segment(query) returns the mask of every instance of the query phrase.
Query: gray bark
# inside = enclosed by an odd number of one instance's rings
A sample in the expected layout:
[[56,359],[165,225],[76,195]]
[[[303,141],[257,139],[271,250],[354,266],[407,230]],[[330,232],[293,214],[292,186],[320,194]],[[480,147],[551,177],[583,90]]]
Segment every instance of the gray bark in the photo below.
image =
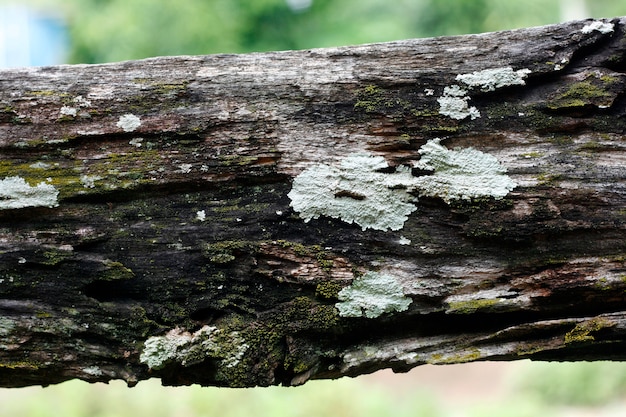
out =
[[453,363],[480,360],[624,360],[626,349],[625,125],[625,20],[579,22],[506,32],[295,52],[160,58],[114,64],[65,66],[2,71],[0,83],[0,385],[7,387],[55,383],[76,377],[90,382],[123,379],[130,385],[154,376],[171,385],[192,384],[227,386],[296,385],[311,379],[357,375],[388,367],[400,372],[425,363]]

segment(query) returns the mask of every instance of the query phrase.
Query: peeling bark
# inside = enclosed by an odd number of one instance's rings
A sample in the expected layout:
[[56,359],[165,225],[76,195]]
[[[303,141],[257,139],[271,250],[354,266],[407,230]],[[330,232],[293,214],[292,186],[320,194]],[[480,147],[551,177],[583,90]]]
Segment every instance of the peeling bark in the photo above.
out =
[[92,382],[123,378],[130,385],[154,376],[171,385],[197,384],[222,386],[297,385],[311,379],[363,374],[387,367],[402,372],[424,363],[454,363],[481,360],[623,360],[626,356],[626,258],[625,23],[624,19],[585,21],[506,32],[295,52],[162,58],[103,65],[50,67],[3,71],[0,83],[0,385],[7,387],[55,383],[74,378]]

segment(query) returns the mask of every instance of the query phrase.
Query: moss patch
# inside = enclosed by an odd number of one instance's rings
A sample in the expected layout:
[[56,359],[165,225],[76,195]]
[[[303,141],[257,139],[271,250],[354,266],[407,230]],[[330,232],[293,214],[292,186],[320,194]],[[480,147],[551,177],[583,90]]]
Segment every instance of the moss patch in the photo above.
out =
[[472,314],[480,310],[482,311],[491,309],[499,303],[499,299],[477,299],[475,300],[455,301],[449,303],[449,307],[446,311],[446,313],[457,314]]
[[580,323],[579,323],[569,332],[564,337],[565,344],[580,343],[591,342],[595,341],[595,337],[591,334],[605,328],[615,327],[616,323],[608,319],[601,317],[597,317]]

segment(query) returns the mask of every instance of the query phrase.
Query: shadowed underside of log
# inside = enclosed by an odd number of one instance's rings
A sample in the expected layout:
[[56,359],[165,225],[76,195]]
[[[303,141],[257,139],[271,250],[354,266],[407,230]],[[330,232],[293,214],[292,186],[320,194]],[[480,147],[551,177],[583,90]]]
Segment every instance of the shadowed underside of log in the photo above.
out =
[[162,58],[95,66],[67,66],[3,71],[0,77],[0,385],[8,387],[54,383],[77,377],[91,382],[124,379],[129,385],[154,376],[171,385],[197,384],[222,386],[297,385],[310,379],[352,376],[385,368],[403,372],[417,365],[489,360],[623,360],[626,356],[626,178],[625,20],[579,22],[506,32],[295,52]]

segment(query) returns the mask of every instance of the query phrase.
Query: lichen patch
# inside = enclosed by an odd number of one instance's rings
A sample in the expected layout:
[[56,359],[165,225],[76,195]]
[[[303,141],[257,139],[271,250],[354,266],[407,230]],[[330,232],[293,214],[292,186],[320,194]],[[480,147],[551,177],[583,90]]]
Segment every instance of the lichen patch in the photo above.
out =
[[493,156],[472,148],[450,150],[441,144],[441,139],[432,139],[420,148],[419,152],[423,157],[415,164],[416,168],[435,171],[433,175],[419,177],[414,180],[421,196],[438,197],[449,203],[455,200],[470,200],[483,197],[503,198],[517,185],[506,173],[506,168]]
[[116,126],[120,128],[126,132],[131,132],[135,131],[139,127],[140,127],[142,123],[139,117],[135,115],[131,114],[126,114],[121,116],[116,124]]
[[469,117],[473,120],[481,116],[477,108],[473,106],[469,106],[470,97],[467,95],[467,91],[456,85],[452,85],[452,86],[444,88],[444,94],[439,98],[437,100],[440,106],[439,113],[457,120],[462,120]]
[[402,229],[410,214],[416,210],[415,202],[419,196],[438,197],[449,203],[455,200],[470,200],[483,197],[499,199],[507,195],[517,184],[506,175],[506,170],[495,157],[471,148],[450,151],[440,143],[441,139],[432,139],[420,148],[421,159],[414,163],[414,167],[423,170],[433,171],[433,175],[414,176],[410,166],[399,166],[391,173],[384,157],[367,154],[354,154],[345,158],[338,167],[324,164],[315,165],[305,170],[294,179],[292,190],[288,194],[293,208],[305,222],[325,216],[339,219],[348,223],[356,223],[364,230],[371,228],[377,230],[397,230]]
[[514,85],[525,85],[525,78],[532,72],[528,69],[521,69],[516,71],[509,67],[503,67],[499,68],[487,69],[470,73],[457,75],[456,80],[461,82],[470,87],[474,88],[478,88],[482,91],[486,92],[491,91],[495,91],[496,89]]
[[379,171],[389,167],[384,158],[363,153],[351,155],[344,159],[339,167],[322,164],[310,167],[295,178],[292,189],[288,195],[291,200],[291,205],[305,222],[318,218],[323,215],[343,220],[348,223],[356,223],[364,230],[370,228],[378,230],[397,230],[402,228],[408,217],[416,208],[413,202],[416,198],[407,192],[406,188],[413,180],[409,167],[401,167],[391,174]]
[[35,186],[30,186],[23,178],[16,176],[0,179],[0,210],[7,209],[16,209],[28,207],[58,207],[58,197],[59,191],[52,185],[42,182]]
[[191,333],[177,327],[169,331],[166,335],[151,337],[145,341],[143,350],[140,356],[140,361],[145,364],[151,369],[161,369],[170,363],[176,363],[186,367],[202,362],[207,359],[218,359],[225,368],[232,368],[239,363],[249,346],[236,331],[226,334],[215,326],[206,325],[198,331]]
[[411,303],[413,299],[404,295],[403,288],[396,278],[390,275],[369,271],[359,278],[355,279],[351,286],[342,289],[338,294],[339,302],[335,304],[339,311],[339,315],[343,317],[358,317],[375,318],[385,313],[399,312],[406,311]]
[[584,26],[581,30],[582,33],[587,34],[597,31],[604,34],[612,33],[614,30],[614,26],[612,23],[608,23],[601,20],[596,20]]

